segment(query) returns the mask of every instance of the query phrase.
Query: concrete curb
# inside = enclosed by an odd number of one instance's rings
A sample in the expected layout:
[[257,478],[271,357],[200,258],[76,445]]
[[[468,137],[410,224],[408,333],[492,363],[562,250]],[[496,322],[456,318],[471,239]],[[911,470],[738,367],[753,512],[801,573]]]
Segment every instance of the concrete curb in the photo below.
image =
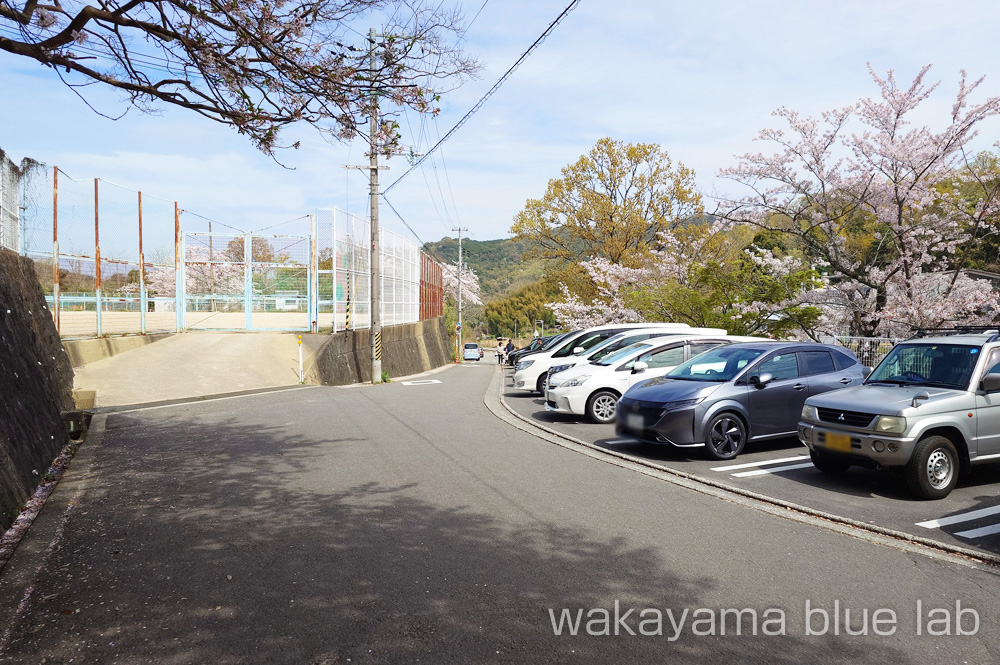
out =
[[[503,371],[495,374],[484,400],[487,407],[496,416],[520,429],[550,442],[624,468],[629,468],[683,487],[796,521],[819,526],[876,543],[955,562],[954,556],[967,564],[972,562],[1000,568],[1000,556],[948,544],[899,531],[846,518],[697,476],[646,460],[603,448],[540,424],[518,413],[508,406],[503,396]],[[509,416],[503,417],[487,397],[496,392],[496,402]],[[533,428],[528,429],[511,421],[510,415]],[[539,429],[550,436],[539,435]]]

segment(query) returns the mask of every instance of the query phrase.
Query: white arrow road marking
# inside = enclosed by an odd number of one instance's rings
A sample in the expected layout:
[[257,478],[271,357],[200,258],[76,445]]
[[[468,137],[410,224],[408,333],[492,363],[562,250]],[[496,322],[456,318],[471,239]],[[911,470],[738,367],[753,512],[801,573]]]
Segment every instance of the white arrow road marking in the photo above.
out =
[[439,380],[435,380],[430,380],[404,381],[400,384],[407,386],[413,386],[435,384],[439,384],[443,383]]
[[813,467],[812,461],[808,463],[787,465],[776,467],[732,474],[733,477],[740,477],[738,478],[757,476],[777,473],[792,470]]
[[809,456],[796,456],[787,458],[773,459],[718,467],[714,467],[710,470],[717,471],[725,471],[741,469],[788,462],[796,462],[809,459]]
[[973,539],[992,534],[1000,533],[1000,524],[996,524],[992,525],[953,534],[958,537]]
[[1000,506],[974,510],[950,516],[921,522],[915,524],[925,528],[936,528],[974,520],[991,515],[1000,514]]

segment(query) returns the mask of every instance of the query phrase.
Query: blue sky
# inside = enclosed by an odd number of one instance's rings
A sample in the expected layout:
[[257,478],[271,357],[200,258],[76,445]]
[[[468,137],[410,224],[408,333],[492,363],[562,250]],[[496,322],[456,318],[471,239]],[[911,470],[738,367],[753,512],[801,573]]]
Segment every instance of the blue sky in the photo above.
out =
[[[934,63],[930,78],[943,83],[924,111],[926,123],[936,128],[946,122],[961,69],[987,78],[975,99],[1000,94],[1000,58],[996,56],[995,31],[1000,22],[1000,4],[988,1],[856,0],[705,0],[698,2],[627,0],[611,3],[584,0],[492,99],[431,159],[392,190],[389,198],[424,242],[439,239],[460,222],[478,240],[507,237],[512,219],[528,199],[543,195],[548,180],[603,138],[659,143],[675,159],[693,168],[705,196],[731,186],[714,175],[738,154],[759,149],[752,141],[758,130],[775,124],[770,112],[783,105],[811,115],[878,93],[865,68],[868,61],[880,72],[895,68],[899,80],[909,82],[923,64]],[[302,140],[302,148],[279,156],[292,170],[280,167],[231,130],[187,111],[163,108],[156,116],[131,110],[117,122],[95,114],[48,70],[12,55],[0,54],[0,147],[17,160],[26,155],[60,168],[77,178],[101,178],[179,202],[184,209],[251,231],[302,216],[316,208],[336,207],[367,215],[367,175],[342,166],[365,163],[364,145],[330,145],[308,126],[287,131],[285,140]],[[564,8],[568,1],[489,0],[466,34],[466,47],[486,65],[481,77],[445,97],[440,117],[422,119],[411,113],[401,119],[403,141],[422,151],[449,130]],[[84,92],[91,104],[107,115],[119,115],[126,107],[119,94],[93,87]],[[1000,138],[1000,122],[990,121],[976,146],[984,150]],[[387,186],[409,167],[403,158],[393,158],[382,180]],[[411,235],[385,206],[381,221],[386,228]],[[483,1],[469,0],[464,7],[470,20]]]

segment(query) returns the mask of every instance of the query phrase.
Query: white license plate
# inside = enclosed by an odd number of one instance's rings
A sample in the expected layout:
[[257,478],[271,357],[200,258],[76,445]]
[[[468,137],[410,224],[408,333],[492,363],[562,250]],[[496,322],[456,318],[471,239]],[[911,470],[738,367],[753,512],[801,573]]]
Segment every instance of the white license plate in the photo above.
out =
[[642,431],[645,426],[645,420],[641,413],[630,413],[626,415],[625,424],[627,428],[638,431]]

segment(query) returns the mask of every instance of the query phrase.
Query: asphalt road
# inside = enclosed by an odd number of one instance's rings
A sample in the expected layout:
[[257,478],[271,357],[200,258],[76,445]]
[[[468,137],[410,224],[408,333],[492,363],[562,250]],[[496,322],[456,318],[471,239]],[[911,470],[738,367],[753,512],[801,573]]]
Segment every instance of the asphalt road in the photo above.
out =
[[843,475],[829,476],[817,470],[810,461],[808,450],[795,438],[749,443],[745,452],[732,461],[723,462],[706,460],[698,449],[682,450],[667,446],[642,443],[616,436],[614,426],[592,424],[586,417],[547,412],[543,399],[535,394],[511,389],[508,369],[504,392],[507,405],[519,414],[546,426],[589,443],[711,480],[831,514],[959,547],[1000,555],[1000,462],[976,465],[947,498],[936,501],[922,501],[914,498],[901,474],[854,467]]
[[[414,385],[302,389],[109,415],[104,437],[88,442],[32,531],[35,542],[51,530],[55,541],[26,543],[0,578],[0,607],[21,607],[0,626],[0,663],[32,663],[526,663],[992,663],[1000,661],[998,571],[970,562],[872,542],[702,493],[556,445],[493,416],[482,398],[498,388],[496,366],[485,362],[450,368]],[[555,635],[549,610],[583,611],[577,635]],[[955,635],[956,603],[979,614],[975,634]],[[806,604],[840,616],[838,634],[816,611],[807,626]],[[850,610],[853,628],[868,635],[846,635],[844,612]],[[966,611],[962,627],[973,633],[972,614]]]

